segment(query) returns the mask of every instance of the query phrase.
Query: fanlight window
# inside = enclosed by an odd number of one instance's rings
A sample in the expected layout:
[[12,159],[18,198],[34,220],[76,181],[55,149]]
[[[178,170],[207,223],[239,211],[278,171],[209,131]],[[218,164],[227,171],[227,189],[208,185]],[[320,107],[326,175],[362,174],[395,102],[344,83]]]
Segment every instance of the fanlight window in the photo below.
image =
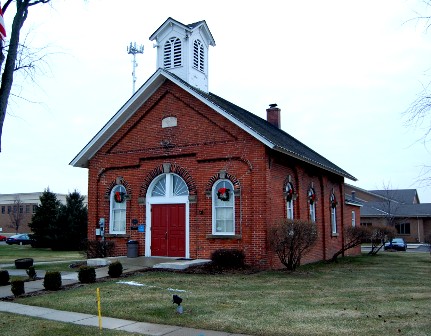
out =
[[181,48],[182,48],[180,39],[176,37],[172,37],[167,41],[166,42],[164,46],[164,58],[163,65],[164,63],[164,68],[172,68],[181,66],[182,62],[181,63],[182,54],[181,56],[182,51]]
[[201,41],[199,40],[195,40],[194,43],[194,50],[193,67],[198,70],[202,72],[204,72],[204,47]]
[[186,196],[189,194],[187,185],[183,179],[179,176],[175,174],[163,174],[157,181],[154,185],[150,195],[153,197],[163,197],[182,196]]

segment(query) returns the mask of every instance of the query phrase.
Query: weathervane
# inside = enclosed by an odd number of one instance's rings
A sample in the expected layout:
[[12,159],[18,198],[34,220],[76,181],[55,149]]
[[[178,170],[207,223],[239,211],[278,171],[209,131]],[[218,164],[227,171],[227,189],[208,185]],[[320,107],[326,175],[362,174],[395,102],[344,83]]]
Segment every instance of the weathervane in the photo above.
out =
[[135,92],[136,74],[135,72],[136,68],[138,65],[136,61],[136,54],[143,54],[144,50],[144,46],[142,45],[141,44],[138,48],[135,41],[133,44],[131,41],[129,47],[127,47],[128,54],[132,54],[133,56],[132,64],[133,68],[132,74],[133,84],[133,90],[132,94],[136,93]]

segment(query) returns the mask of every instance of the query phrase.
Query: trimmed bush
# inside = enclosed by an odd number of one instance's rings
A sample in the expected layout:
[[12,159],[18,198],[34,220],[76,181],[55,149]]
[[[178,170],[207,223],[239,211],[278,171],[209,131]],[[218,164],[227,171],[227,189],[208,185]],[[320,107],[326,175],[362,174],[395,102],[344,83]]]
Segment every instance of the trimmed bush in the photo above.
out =
[[11,283],[11,290],[14,295],[14,296],[18,296],[23,294],[25,293],[24,286],[24,281],[22,280],[12,280]]
[[108,273],[110,277],[119,277],[122,275],[123,271],[123,267],[121,263],[122,262],[116,261],[109,265]]
[[45,275],[43,284],[45,289],[48,290],[55,291],[60,289],[62,285],[61,273],[57,271],[47,271]]
[[244,267],[245,256],[243,251],[235,249],[220,249],[213,252],[211,256],[211,259],[214,265],[221,268],[228,269],[240,268]]
[[0,270],[0,286],[4,286],[9,284],[10,276],[8,271],[6,270]]
[[30,266],[26,272],[29,278],[29,279],[34,280],[36,279],[37,275],[36,271],[35,270],[34,266]]
[[94,283],[96,280],[96,275],[95,268],[90,266],[81,266],[79,270],[78,277],[79,281],[82,283]]

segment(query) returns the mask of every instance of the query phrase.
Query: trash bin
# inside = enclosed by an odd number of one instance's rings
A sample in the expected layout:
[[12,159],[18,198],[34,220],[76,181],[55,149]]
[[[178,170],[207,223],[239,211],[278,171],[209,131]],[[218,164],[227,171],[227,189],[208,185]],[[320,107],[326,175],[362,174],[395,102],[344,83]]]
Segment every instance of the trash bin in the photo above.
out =
[[127,257],[130,258],[134,258],[138,257],[138,241],[133,240],[129,240],[127,243]]

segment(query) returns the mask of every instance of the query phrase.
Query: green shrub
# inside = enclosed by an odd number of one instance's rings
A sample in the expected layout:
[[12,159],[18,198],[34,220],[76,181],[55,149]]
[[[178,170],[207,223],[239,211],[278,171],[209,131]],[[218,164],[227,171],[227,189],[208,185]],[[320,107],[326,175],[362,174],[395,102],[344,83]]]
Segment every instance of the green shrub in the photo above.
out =
[[60,289],[62,285],[61,273],[57,271],[47,271],[45,275],[43,284],[45,289],[48,290],[55,291]]
[[78,277],[79,281],[82,283],[94,283],[96,280],[96,275],[95,268],[90,266],[81,266],[79,270]]
[[109,265],[108,273],[110,277],[119,277],[122,275],[123,271],[123,267],[121,263],[122,262],[116,261]]
[[11,290],[14,295],[14,296],[18,296],[23,294],[25,293],[24,286],[24,281],[22,280],[12,280],[11,283]]
[[10,276],[9,277],[9,272],[6,270],[0,270],[0,286],[4,286],[9,284]]
[[213,265],[217,267],[229,269],[240,268],[244,267],[245,257],[243,251],[235,249],[218,249],[212,253],[211,258]]
[[35,270],[34,266],[30,266],[26,271],[27,275],[28,275],[29,279],[34,280],[36,279],[37,275],[36,271]]

